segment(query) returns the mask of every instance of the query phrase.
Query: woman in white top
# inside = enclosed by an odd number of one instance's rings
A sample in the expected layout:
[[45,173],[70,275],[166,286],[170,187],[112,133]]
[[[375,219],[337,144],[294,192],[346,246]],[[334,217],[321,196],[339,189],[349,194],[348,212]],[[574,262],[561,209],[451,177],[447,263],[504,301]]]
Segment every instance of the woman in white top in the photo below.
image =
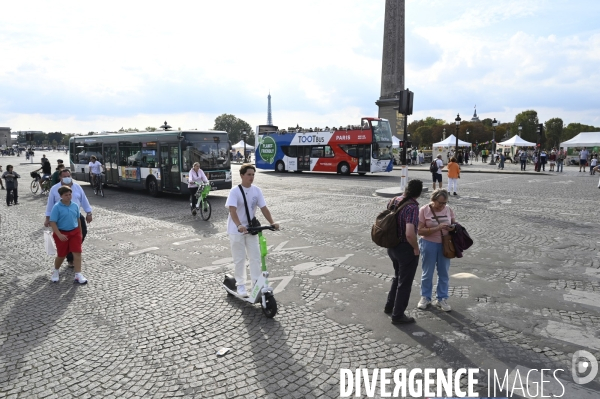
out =
[[196,208],[198,199],[196,196],[199,187],[197,183],[203,182],[208,184],[209,182],[205,174],[200,168],[200,164],[196,161],[189,173],[188,182],[188,186],[190,193],[191,209],[194,216],[196,215]]

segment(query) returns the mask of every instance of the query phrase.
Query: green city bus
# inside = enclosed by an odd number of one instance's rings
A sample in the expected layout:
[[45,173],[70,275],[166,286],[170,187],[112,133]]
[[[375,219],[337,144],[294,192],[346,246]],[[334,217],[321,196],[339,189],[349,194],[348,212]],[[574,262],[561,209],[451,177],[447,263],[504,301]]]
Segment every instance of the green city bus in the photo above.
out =
[[188,176],[193,164],[197,161],[209,180],[213,189],[230,189],[232,185],[230,157],[231,144],[225,131],[157,131],[155,132],[139,132],[75,136],[70,139],[69,148],[70,169],[74,179],[82,181],[90,181],[88,162],[93,154],[105,168],[104,183],[113,186],[146,189],[153,196],[158,196],[162,192],[188,194]]

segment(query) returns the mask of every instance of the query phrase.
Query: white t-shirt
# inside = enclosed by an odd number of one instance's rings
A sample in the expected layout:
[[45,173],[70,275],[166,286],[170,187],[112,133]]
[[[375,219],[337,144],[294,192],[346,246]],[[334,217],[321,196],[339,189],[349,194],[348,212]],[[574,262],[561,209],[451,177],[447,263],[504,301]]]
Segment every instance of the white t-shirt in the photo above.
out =
[[[237,207],[236,212],[241,224],[245,226],[249,225],[246,214],[243,197],[241,192],[239,186],[234,186],[231,190],[227,199],[225,206],[228,210],[230,206]],[[255,216],[256,208],[263,208],[266,204],[262,191],[256,186],[253,185],[249,188],[242,187],[246,196],[249,214],[251,219]],[[228,217],[228,223],[227,234],[243,234],[238,231],[237,226],[233,221],[230,214]]]
[[442,160],[437,158],[436,163],[438,167],[437,173],[440,174],[442,174],[442,170],[444,165]]
[[96,174],[101,174],[102,172],[102,164],[98,161],[97,160],[94,162],[89,162],[89,166],[91,173]]

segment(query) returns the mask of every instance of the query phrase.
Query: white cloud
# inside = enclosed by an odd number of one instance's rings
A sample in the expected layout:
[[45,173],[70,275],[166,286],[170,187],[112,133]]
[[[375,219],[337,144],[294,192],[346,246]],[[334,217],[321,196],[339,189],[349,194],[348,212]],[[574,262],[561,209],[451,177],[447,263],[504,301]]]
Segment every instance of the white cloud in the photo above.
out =
[[[258,119],[248,121],[252,126],[266,121],[266,95],[272,90],[274,119],[284,125],[348,124],[363,116],[375,114],[380,85],[384,1],[348,0],[285,2],[271,0],[210,2],[203,0],[162,2],[154,1],[106,1],[100,4],[66,1],[11,2],[4,5],[0,20],[0,53],[7,62],[0,63],[0,123],[16,130],[109,130],[117,126],[157,125],[149,120],[172,118],[172,125],[194,127],[194,120],[209,126],[221,112]],[[563,0],[498,0],[485,6],[469,1],[412,0],[407,2],[407,84],[415,93],[415,110],[420,114],[442,117],[471,110],[474,103],[480,104],[482,112],[500,113],[526,109],[555,110],[557,114],[583,118],[573,121],[593,124],[599,103],[593,90],[599,81],[600,32],[592,18],[600,8],[592,1],[572,5]]]

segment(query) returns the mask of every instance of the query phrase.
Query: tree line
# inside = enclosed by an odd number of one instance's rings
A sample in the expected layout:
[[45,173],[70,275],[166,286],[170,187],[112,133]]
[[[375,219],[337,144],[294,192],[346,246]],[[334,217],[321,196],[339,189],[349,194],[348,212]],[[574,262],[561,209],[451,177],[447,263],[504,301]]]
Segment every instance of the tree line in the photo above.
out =
[[[408,126],[408,131],[411,135],[410,140],[413,147],[431,147],[433,143],[443,141],[444,128],[447,137],[451,134],[456,135],[456,124],[432,117],[426,117],[425,119],[412,121]],[[600,127],[596,127],[579,123],[572,123],[565,125],[562,119],[557,117],[546,121],[541,136],[541,144],[542,148],[558,147],[560,143],[570,139],[582,132],[593,132],[600,131]],[[520,133],[518,125],[522,125],[521,138],[527,141],[538,143],[538,137],[537,128],[540,123],[536,110],[527,110],[516,115],[514,121],[506,123],[499,123],[495,132],[495,141],[500,142]],[[478,122],[462,121],[458,128],[458,139],[482,146],[491,146],[493,132],[492,119],[486,118]]]
[[[242,140],[242,135],[244,131],[247,133],[247,143],[254,143],[255,135],[251,126],[245,121],[231,114],[224,113],[216,118],[212,130],[227,131],[229,138],[233,145]],[[64,134],[61,132],[54,132],[46,133],[40,132],[34,134],[32,144],[35,146],[43,145],[56,147],[69,144],[69,139],[76,134]],[[139,132],[138,128],[129,128],[125,129],[121,128],[117,133],[134,132]],[[18,138],[17,142],[24,145],[28,144],[25,137],[22,133]],[[144,130],[151,132],[161,131],[155,127],[149,126]],[[87,135],[93,135],[98,134],[97,132],[88,132]],[[182,130],[180,127],[176,130]]]

